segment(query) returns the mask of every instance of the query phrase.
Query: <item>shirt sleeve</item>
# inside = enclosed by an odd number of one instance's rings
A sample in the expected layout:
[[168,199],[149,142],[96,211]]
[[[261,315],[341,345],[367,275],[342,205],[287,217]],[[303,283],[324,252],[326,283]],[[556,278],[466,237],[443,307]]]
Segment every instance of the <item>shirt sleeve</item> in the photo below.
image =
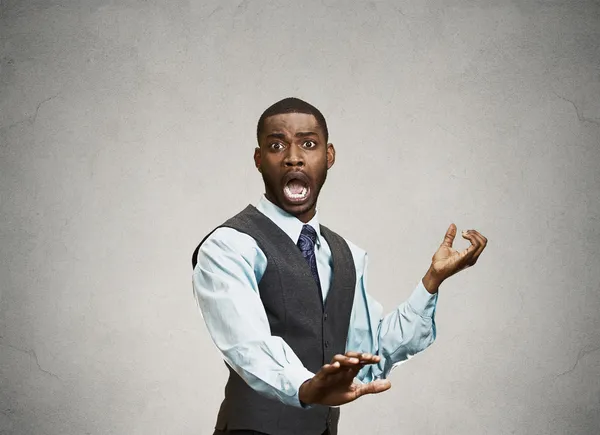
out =
[[253,239],[247,235],[230,228],[217,228],[202,245],[198,253],[198,262],[193,273],[193,285],[194,295],[210,335],[228,365],[240,375],[251,388],[266,396],[277,399],[286,404],[297,407],[302,407],[298,397],[299,388],[304,381],[315,375],[305,368],[295,353],[283,339],[272,335],[265,310],[259,296],[258,283],[266,267],[266,258]]
[[387,378],[392,370],[418,353],[424,350],[432,344],[436,336],[435,311],[439,294],[430,294],[420,281],[408,299],[390,313],[384,316],[382,306],[367,292],[368,260],[366,253],[351,245],[354,254],[357,267],[357,284],[355,294],[355,300],[347,342],[347,350],[372,353],[381,356],[381,360],[379,364],[366,366],[358,373],[357,380],[364,382],[370,382],[374,380]]

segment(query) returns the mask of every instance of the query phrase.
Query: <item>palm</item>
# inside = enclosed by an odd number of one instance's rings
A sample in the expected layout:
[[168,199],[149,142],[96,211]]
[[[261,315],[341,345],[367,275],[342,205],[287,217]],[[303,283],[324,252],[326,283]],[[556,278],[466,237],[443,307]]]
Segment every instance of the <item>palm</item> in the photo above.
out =
[[446,274],[451,271],[457,271],[461,269],[460,264],[462,256],[458,251],[452,248],[442,245],[434,255],[432,260],[432,264],[433,268],[437,273],[441,273]]

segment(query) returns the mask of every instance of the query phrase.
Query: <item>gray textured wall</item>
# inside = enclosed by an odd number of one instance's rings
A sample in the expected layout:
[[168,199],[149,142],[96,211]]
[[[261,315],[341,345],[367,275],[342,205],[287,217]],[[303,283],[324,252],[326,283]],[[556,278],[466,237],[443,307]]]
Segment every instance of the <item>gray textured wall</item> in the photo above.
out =
[[370,291],[388,310],[405,299],[422,276],[450,221],[461,231],[473,227],[489,238],[489,244],[477,265],[443,284],[438,307],[438,342],[393,373],[391,391],[342,407],[342,434],[600,434],[600,4],[596,1],[526,1],[496,2],[459,0],[346,2],[170,1],[0,1],[0,433],[24,435],[135,434],[210,434],[227,373],[206,331],[192,295],[190,255],[197,242],[218,223],[258,199],[263,187],[252,161],[255,122],[263,109],[278,99],[293,95],[311,101],[325,113],[339,155],[320,199],[323,221],[371,253]]

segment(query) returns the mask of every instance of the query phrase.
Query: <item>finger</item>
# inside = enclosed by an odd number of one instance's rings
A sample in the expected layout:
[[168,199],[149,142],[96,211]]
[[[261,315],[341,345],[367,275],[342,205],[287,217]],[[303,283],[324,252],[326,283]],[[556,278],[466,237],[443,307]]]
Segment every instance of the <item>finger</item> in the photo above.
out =
[[451,248],[455,237],[456,235],[457,228],[455,224],[451,223],[444,237],[442,244],[444,246]]
[[380,356],[375,355],[368,353],[362,353],[353,351],[349,351],[344,354],[348,357],[358,358],[359,359],[361,364],[370,364],[377,363],[381,360]]
[[382,357],[368,353],[364,353],[353,351],[349,351],[345,353],[345,356],[360,361],[356,364],[350,364],[350,365],[342,363],[346,371],[340,370],[340,372],[345,379],[352,381],[365,366],[369,364],[374,364],[378,363]]
[[351,386],[359,370],[360,369],[350,368],[340,365],[338,361],[334,363],[324,365],[315,376],[316,384],[321,386],[321,388],[335,385],[339,386],[342,385]]
[[375,394],[383,392],[391,388],[391,384],[389,380],[377,380],[369,383],[360,385],[356,385],[355,398],[358,398],[364,395],[369,394]]
[[466,268],[472,265],[472,260],[477,248],[476,244],[470,246],[461,252],[460,252],[458,261],[457,266],[458,267],[456,271],[457,272]]
[[471,232],[471,230],[467,230],[462,232],[462,237],[468,240],[472,243],[469,247],[460,253],[460,257],[461,263],[469,263],[471,259],[477,250],[480,243],[478,239],[474,237],[474,236]]
[[322,366],[315,376],[322,379],[331,375],[336,374],[340,372],[341,366],[339,362],[335,362],[331,364],[326,364]]
[[375,364],[381,361],[381,357],[377,355],[374,355],[366,353],[361,355],[360,359],[362,364]]
[[345,354],[345,356],[349,357],[360,358],[363,354],[359,352],[355,351],[347,351]]
[[359,364],[349,364],[338,361],[328,364],[323,365],[319,372],[314,376],[320,379],[330,378],[338,376],[348,376],[349,371],[353,371],[357,368],[356,372],[360,371],[363,365]]
[[345,371],[339,376],[349,385],[351,385],[354,381],[361,369],[362,369],[363,365],[358,365],[360,366],[345,369]]
[[475,238],[479,241],[479,245],[473,256],[472,261],[473,264],[475,264],[477,260],[485,248],[487,244],[487,240],[485,237],[475,230],[471,230],[471,232]]
[[486,245],[488,241],[486,237],[485,237],[480,233],[476,230],[470,230],[469,232],[475,236],[480,242],[481,244]]
[[340,370],[340,375],[345,379],[351,382],[366,365],[376,363],[380,360],[381,357],[367,353],[363,353],[351,351],[347,351],[345,356],[350,358],[354,361],[359,361],[358,363],[352,364],[342,364],[342,368]]
[[369,365],[366,363],[361,363],[355,367],[350,369],[349,377],[350,375],[352,379],[356,378],[363,368],[367,365]]
[[349,357],[345,355],[342,355],[338,354],[333,357],[332,362],[337,362],[342,366],[348,367],[349,366],[354,366],[360,363],[360,359],[357,357]]
[[467,266],[471,266],[475,264],[479,256],[487,244],[487,240],[481,234],[474,230],[469,230],[464,232],[463,231],[463,236],[471,241],[473,248],[469,247],[470,251],[465,256],[465,263]]

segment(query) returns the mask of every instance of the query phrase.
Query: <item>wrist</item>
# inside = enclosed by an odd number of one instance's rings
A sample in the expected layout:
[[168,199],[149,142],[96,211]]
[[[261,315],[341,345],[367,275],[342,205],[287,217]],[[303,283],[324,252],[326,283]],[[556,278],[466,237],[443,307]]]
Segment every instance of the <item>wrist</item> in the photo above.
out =
[[435,274],[431,267],[430,267],[423,278],[422,281],[425,288],[430,294],[434,294],[438,292],[439,287],[443,281],[443,279]]
[[302,383],[298,391],[298,398],[302,406],[310,405],[311,404],[311,400],[309,396],[309,385],[310,379],[309,379]]

